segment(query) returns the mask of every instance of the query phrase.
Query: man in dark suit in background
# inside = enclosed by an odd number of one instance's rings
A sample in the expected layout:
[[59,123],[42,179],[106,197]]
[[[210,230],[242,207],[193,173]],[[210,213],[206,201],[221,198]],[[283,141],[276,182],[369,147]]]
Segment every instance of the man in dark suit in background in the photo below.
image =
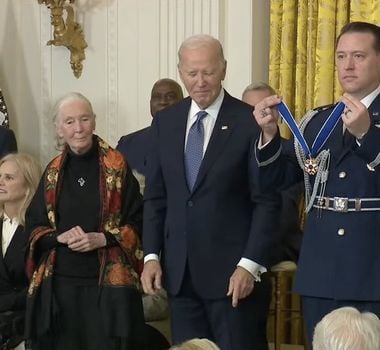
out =
[[209,35],[195,35],[184,41],[179,50],[179,73],[190,97],[162,111],[154,118],[152,126],[152,150],[148,157],[145,194],[143,239],[145,259],[142,283],[146,293],[153,294],[162,287],[162,275],[169,295],[174,344],[195,337],[212,339],[224,350],[267,350],[266,327],[269,281],[265,275],[259,276],[270,264],[268,252],[272,245],[274,228],[278,208],[273,200],[258,194],[252,184],[249,171],[251,142],[259,134],[259,128],[252,118],[252,107],[229,95],[222,87],[226,72],[226,63],[220,42]]
[[17,152],[17,144],[15,136],[13,131],[2,126],[0,126],[0,159],[6,155],[10,153]]
[[344,105],[344,111],[338,118],[335,128],[321,132],[323,125],[335,125],[329,119],[334,107],[318,108],[306,115],[302,123],[304,138],[310,147],[319,135],[325,135],[319,151],[309,157],[306,151],[298,147],[297,155],[281,148],[281,141],[278,133],[276,107],[282,100],[276,95],[268,97],[256,105],[254,116],[262,128],[262,133],[256,149],[257,162],[255,162],[257,178],[263,189],[284,187],[304,178],[308,189],[306,194],[308,214],[296,276],[295,291],[302,296],[304,316],[310,344],[315,326],[330,311],[345,306],[353,306],[361,311],[368,310],[380,316],[380,236],[379,232],[380,220],[380,27],[366,22],[352,22],[343,27],[336,41],[336,63],[339,81],[344,91],[341,101]]
[[[297,263],[302,239],[302,231],[300,226],[301,222],[300,203],[303,199],[304,185],[302,180],[288,189],[281,191],[279,197],[280,203],[280,210],[278,216],[278,224],[276,228],[278,232],[278,239],[275,244],[274,248],[271,253],[273,258],[273,264],[277,264],[284,261],[291,261]],[[263,82],[251,83],[246,87],[242,95],[242,100],[254,107],[263,99],[276,93],[274,89],[269,85]],[[287,147],[293,148],[293,139],[289,140],[283,139],[284,144],[286,143]]]
[[[129,166],[140,174],[145,175],[146,157],[149,141],[150,143],[150,136],[149,134],[151,126],[145,128],[121,137],[116,148],[119,151],[125,156],[128,162]],[[174,80],[165,78],[157,81],[153,86],[151,91],[150,106],[151,117],[154,118],[159,111],[178,102],[183,98],[183,94],[181,86]]]

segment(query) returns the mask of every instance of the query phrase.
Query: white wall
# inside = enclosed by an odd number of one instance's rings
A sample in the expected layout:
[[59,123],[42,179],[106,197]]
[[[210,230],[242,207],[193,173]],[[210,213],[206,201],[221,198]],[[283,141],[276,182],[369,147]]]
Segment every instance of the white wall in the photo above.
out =
[[223,44],[228,65],[225,86],[231,94],[239,97],[243,89],[252,79],[267,81],[268,71],[269,0],[76,0],[77,20],[83,27],[88,46],[82,75],[78,80],[73,76],[69,62],[69,52],[66,48],[45,46],[51,37],[52,31],[49,12],[45,5],[39,5],[37,0],[0,0],[0,84],[10,111],[10,123],[16,134],[20,150],[29,152],[39,157],[44,165],[56,153],[53,146],[54,132],[49,111],[52,103],[60,96],[69,91],[80,91],[92,101],[97,115],[97,133],[115,147],[120,136],[146,126],[151,122],[149,112],[149,97],[152,84],[159,78],[168,77],[179,80],[176,67],[178,47],[184,38],[196,33],[208,33],[220,39]]

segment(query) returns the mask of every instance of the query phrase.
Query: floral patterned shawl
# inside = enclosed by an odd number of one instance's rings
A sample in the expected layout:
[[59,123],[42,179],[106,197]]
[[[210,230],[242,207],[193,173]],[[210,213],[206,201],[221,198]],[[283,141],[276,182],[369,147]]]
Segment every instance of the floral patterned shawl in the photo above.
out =
[[[143,255],[140,238],[134,228],[129,225],[120,227],[121,211],[123,200],[123,193],[126,175],[126,164],[122,155],[110,147],[107,143],[97,136],[93,140],[99,144],[99,152],[101,220],[101,226],[98,231],[111,233],[120,244],[116,246],[106,247],[98,249],[100,262],[99,285],[108,286],[126,286],[141,289],[139,277],[143,266]],[[52,249],[37,265],[35,258],[35,251],[36,243],[44,236],[56,231],[56,206],[61,186],[61,180],[64,166],[68,151],[67,147],[62,153],[50,162],[47,167],[44,180],[45,201],[50,227],[37,227],[31,233],[29,241],[29,250],[27,258],[27,275],[31,279],[28,291],[28,304],[35,304],[35,300],[40,293],[42,289],[51,289],[51,283],[56,257],[56,248]],[[43,295],[51,295],[51,292],[42,291]],[[31,305],[31,310],[38,306]]]

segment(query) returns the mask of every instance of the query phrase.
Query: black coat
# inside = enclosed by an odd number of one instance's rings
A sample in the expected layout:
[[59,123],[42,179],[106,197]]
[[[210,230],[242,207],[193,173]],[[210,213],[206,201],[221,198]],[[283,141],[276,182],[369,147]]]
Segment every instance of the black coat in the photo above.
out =
[[[0,312],[12,310],[19,310],[25,308],[26,293],[28,282],[25,272],[25,252],[28,238],[24,232],[24,227],[19,225],[15,232],[4,257],[0,253]],[[1,221],[0,230],[0,241],[2,237],[2,223]]]

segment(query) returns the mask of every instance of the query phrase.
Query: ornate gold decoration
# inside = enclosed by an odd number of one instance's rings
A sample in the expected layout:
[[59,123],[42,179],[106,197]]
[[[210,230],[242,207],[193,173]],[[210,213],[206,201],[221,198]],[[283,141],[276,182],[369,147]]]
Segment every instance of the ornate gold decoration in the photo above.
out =
[[[85,54],[84,49],[88,46],[81,26],[75,20],[74,8],[70,5],[66,4],[66,0],[38,0],[39,4],[45,4],[50,9],[51,15],[51,23],[54,29],[53,35],[54,39],[47,42],[47,45],[64,46],[68,48],[70,52],[70,63],[75,77],[79,78],[82,72],[83,66],[82,62],[85,58]],[[68,0],[71,5],[76,0]],[[64,11],[66,14],[66,18],[64,18]]]

